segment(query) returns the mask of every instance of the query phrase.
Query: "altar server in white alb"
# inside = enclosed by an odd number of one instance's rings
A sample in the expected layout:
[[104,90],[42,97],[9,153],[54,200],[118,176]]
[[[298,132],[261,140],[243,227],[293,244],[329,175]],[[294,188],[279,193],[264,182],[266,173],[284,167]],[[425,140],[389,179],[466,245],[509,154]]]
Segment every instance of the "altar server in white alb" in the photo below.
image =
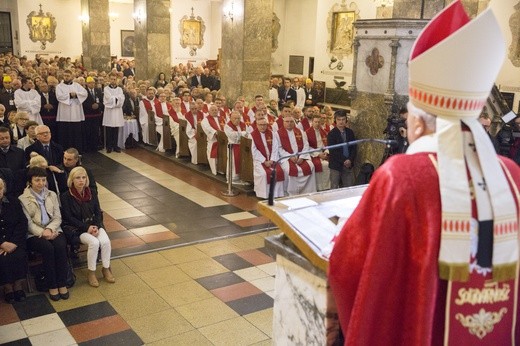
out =
[[14,102],[16,107],[18,111],[26,111],[29,116],[29,120],[35,121],[39,124],[44,124],[40,115],[41,103],[41,97],[39,93],[34,89],[34,83],[30,77],[24,77],[21,79],[22,87],[14,92]]
[[56,97],[58,101],[58,108],[56,122],[57,133],[59,142],[65,148],[76,148],[80,153],[83,152],[83,144],[82,127],[85,120],[82,104],[87,98],[88,94],[87,90],[77,83],[73,81],[72,70],[64,70],[63,81],[56,86]]
[[106,149],[107,153],[111,153],[113,151],[120,153],[122,149],[117,145],[119,128],[124,126],[124,117],[122,109],[125,97],[122,89],[117,84],[117,74],[111,74],[109,78],[109,84],[104,89],[104,94],[103,101],[105,108],[103,118],[103,126],[105,127],[106,137]]

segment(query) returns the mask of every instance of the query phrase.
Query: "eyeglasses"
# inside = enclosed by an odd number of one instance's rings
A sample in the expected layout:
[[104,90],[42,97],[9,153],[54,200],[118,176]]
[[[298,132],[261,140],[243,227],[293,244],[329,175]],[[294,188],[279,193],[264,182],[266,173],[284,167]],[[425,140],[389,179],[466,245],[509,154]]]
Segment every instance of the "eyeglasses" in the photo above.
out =
[[28,118],[18,118],[18,120],[22,120],[27,121],[30,119]]
[[43,132],[39,132],[38,135],[49,135],[50,133],[50,131],[47,131]]

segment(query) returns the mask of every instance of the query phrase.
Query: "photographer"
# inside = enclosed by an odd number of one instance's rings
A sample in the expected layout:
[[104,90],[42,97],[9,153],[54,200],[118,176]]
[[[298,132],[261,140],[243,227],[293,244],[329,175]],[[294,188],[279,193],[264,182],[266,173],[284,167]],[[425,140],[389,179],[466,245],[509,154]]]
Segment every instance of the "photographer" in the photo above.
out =
[[392,113],[387,119],[387,126],[383,132],[386,136],[385,135],[385,139],[390,140],[394,140],[398,143],[397,147],[386,148],[382,162],[384,162],[392,155],[401,153],[405,153],[408,147],[406,118],[407,119],[408,112],[406,107],[402,107],[398,115],[394,110]]

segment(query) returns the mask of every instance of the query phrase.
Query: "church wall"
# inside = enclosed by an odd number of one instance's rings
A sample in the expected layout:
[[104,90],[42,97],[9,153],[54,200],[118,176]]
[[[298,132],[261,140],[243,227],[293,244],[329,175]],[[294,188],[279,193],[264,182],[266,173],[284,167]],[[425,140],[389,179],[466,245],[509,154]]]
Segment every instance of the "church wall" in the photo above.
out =
[[[210,59],[216,59],[216,52],[212,52],[212,41],[217,33],[220,37],[221,31],[221,24],[212,22],[212,1],[198,1],[172,0],[170,5],[171,9],[171,50],[172,64],[177,64],[181,63],[185,64],[190,61],[197,65],[201,62]],[[191,7],[193,7],[194,15],[196,17],[200,16],[204,22],[206,29],[203,36],[204,42],[203,48],[197,49],[195,56],[189,56],[190,48],[182,48],[180,43],[181,35],[179,28],[179,24],[183,16],[191,17]]]
[[286,35],[285,29],[287,25],[286,14],[286,0],[274,0],[273,5],[273,11],[279,19],[281,27],[278,36],[278,46],[276,50],[271,54],[271,74],[276,75],[284,75],[286,70],[285,66],[288,62],[288,56],[286,53],[285,37]]
[[19,27],[18,14],[17,5],[15,1],[0,1],[0,12],[9,12],[11,19],[11,25],[13,46],[14,54],[20,55],[20,44]]
[[109,12],[117,13],[119,16],[114,19],[109,18],[110,30],[110,52],[112,56],[121,57],[121,30],[134,30],[134,18],[133,20],[134,5],[130,3],[117,3],[109,2]]
[[44,13],[49,12],[55,17],[57,23],[56,32],[56,39],[53,43],[47,42],[47,46],[45,50],[40,49],[41,42],[32,42],[29,37],[29,29],[26,23],[27,17],[31,11],[39,11],[39,3],[31,0],[18,0],[18,13],[20,44],[20,55],[26,55],[30,58],[34,58],[35,54],[44,54],[70,56],[73,60],[81,57],[82,51],[82,40],[81,23],[78,19],[81,13],[80,6],[80,1],[58,0],[49,0],[42,3],[42,9]]

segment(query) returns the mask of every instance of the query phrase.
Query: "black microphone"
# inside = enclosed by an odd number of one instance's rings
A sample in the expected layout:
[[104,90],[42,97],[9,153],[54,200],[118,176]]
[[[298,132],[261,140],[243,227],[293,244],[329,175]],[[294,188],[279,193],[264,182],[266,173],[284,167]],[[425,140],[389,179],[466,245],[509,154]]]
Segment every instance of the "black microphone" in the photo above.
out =
[[274,205],[274,190],[276,182],[276,166],[283,160],[289,159],[289,158],[306,154],[323,151],[329,149],[333,149],[342,147],[347,146],[353,146],[361,143],[372,142],[383,144],[387,146],[387,148],[394,147],[398,146],[398,141],[394,140],[376,139],[370,138],[367,138],[326,146],[319,148],[298,152],[288,155],[282,157],[273,163],[272,168],[270,179],[269,193],[268,200],[268,205]]

